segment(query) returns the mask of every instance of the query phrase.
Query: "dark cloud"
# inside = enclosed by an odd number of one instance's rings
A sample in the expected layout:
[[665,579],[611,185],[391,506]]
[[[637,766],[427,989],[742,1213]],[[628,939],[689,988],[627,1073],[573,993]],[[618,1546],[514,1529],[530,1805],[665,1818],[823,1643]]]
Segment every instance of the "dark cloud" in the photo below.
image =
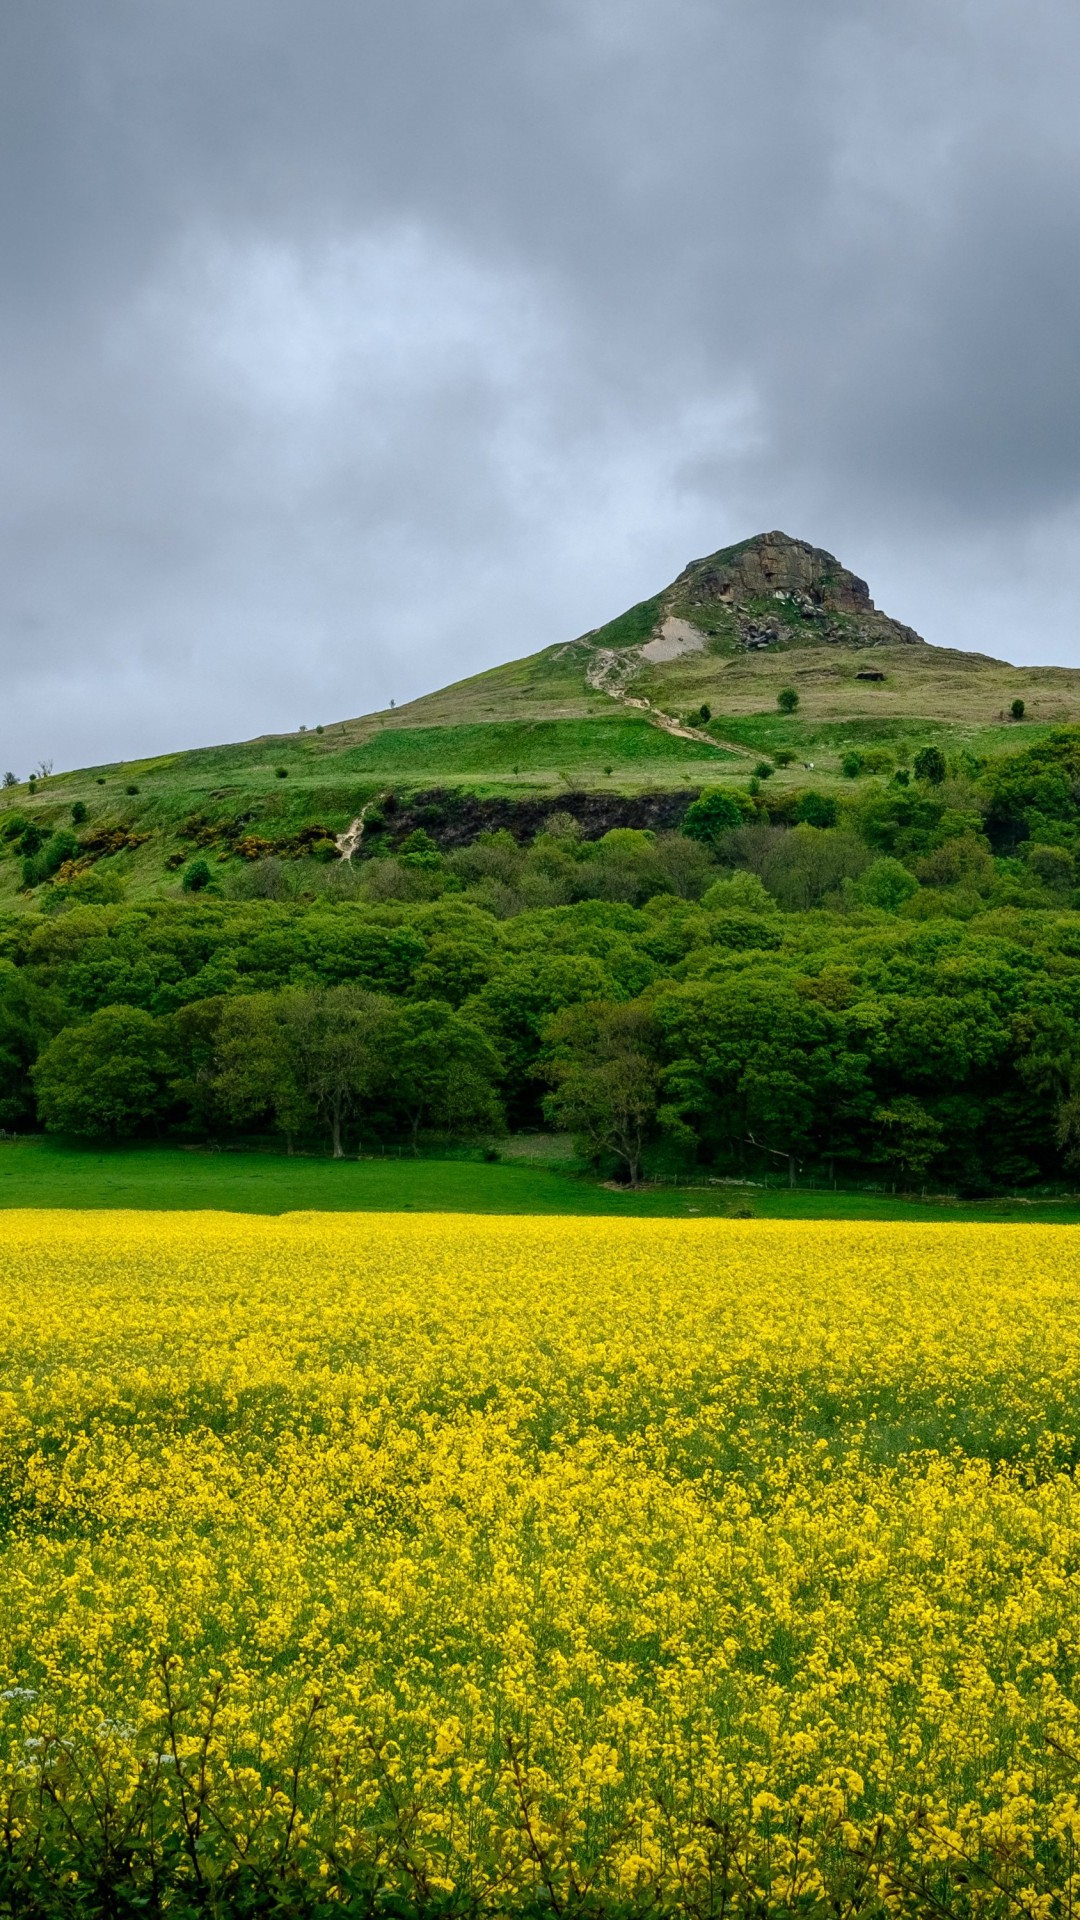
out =
[[689,556],[768,524],[807,534],[870,576],[878,601],[937,641],[1073,664],[1080,602],[1080,124],[1075,113],[1080,20],[1059,2],[896,0],[729,0],[396,0],[94,0],[36,0],[0,22],[0,629],[5,689],[0,759],[22,773],[41,755],[62,764],[248,734],[368,709],[584,629],[672,576]]

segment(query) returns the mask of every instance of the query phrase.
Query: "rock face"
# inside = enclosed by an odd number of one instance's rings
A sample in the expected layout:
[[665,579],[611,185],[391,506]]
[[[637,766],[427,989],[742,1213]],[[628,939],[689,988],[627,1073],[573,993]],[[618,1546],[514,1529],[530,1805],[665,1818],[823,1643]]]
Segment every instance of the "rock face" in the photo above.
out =
[[666,604],[686,609],[691,618],[731,610],[743,645],[785,641],[790,644],[836,641],[857,645],[925,644],[914,630],[889,618],[875,607],[866,583],[847,569],[830,553],[775,530],[689,564],[663,597]]
[[673,586],[685,586],[708,599],[738,602],[782,592],[808,598],[831,611],[865,614],[876,612],[866,583],[842,566],[831,554],[778,531],[761,535],[688,565]]
[[[684,646],[666,650],[667,636],[696,629],[721,650],[785,650],[792,647],[926,645],[915,631],[876,609],[866,583],[826,551],[774,530],[690,563],[664,592],[635,612],[657,615],[645,648],[636,632],[633,637],[647,658],[670,658]],[[587,638],[595,644],[621,647],[627,644],[621,632],[602,629]],[[623,629],[631,616],[625,616],[611,628]]]

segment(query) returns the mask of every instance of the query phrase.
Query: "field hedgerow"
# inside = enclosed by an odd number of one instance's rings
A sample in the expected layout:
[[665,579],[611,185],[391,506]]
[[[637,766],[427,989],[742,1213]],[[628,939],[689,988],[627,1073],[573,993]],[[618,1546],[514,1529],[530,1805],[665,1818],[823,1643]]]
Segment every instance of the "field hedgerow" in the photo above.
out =
[[697,1914],[1071,1913],[1080,1836],[1080,1277],[1073,1229],[440,1217],[7,1214],[1,1218],[0,1910],[25,1913],[674,1910]]

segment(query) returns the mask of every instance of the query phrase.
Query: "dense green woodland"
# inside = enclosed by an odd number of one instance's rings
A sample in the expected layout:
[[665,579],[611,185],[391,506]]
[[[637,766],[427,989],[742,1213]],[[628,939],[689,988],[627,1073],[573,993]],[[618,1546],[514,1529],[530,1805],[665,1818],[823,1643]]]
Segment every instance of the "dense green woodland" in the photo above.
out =
[[[214,882],[208,869],[190,869],[174,898],[133,906],[101,889],[28,875],[36,908],[0,922],[0,1125],[87,1138],[173,1137],[219,1140],[263,1134],[339,1152],[545,1123],[573,1131],[598,1165],[633,1180],[651,1171],[831,1168],[838,1177],[872,1173],[906,1187],[951,1184],[972,1190],[1065,1178],[1080,1155],[1080,730],[1071,728],[988,764],[917,754],[913,769],[834,794],[707,791],[689,809],[678,834],[617,829],[589,842],[571,815],[555,813],[528,847],[499,831],[445,854],[423,830],[393,848],[376,834],[354,867],[264,859]],[[5,821],[7,857],[37,861],[41,848],[19,849],[19,816]]]

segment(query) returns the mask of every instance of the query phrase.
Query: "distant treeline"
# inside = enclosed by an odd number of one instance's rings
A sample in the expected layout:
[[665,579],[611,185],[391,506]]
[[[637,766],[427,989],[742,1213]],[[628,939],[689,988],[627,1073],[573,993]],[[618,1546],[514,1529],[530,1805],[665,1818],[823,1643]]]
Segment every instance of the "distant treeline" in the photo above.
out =
[[135,906],[62,885],[51,890],[48,912],[14,914],[0,924],[0,1125],[92,1139],[168,1135],[221,1140],[261,1133],[336,1150],[546,1123],[572,1130],[594,1160],[627,1176],[699,1165],[730,1173],[786,1164],[977,1188],[1064,1178],[1080,1154],[1080,728],[985,765],[927,750],[886,782],[846,794],[707,791],[687,807],[680,832],[617,828],[591,840],[568,808],[549,816],[526,846],[502,827],[445,852],[422,826],[352,868],[268,859],[248,863],[219,894],[210,867],[195,871],[180,898]]

